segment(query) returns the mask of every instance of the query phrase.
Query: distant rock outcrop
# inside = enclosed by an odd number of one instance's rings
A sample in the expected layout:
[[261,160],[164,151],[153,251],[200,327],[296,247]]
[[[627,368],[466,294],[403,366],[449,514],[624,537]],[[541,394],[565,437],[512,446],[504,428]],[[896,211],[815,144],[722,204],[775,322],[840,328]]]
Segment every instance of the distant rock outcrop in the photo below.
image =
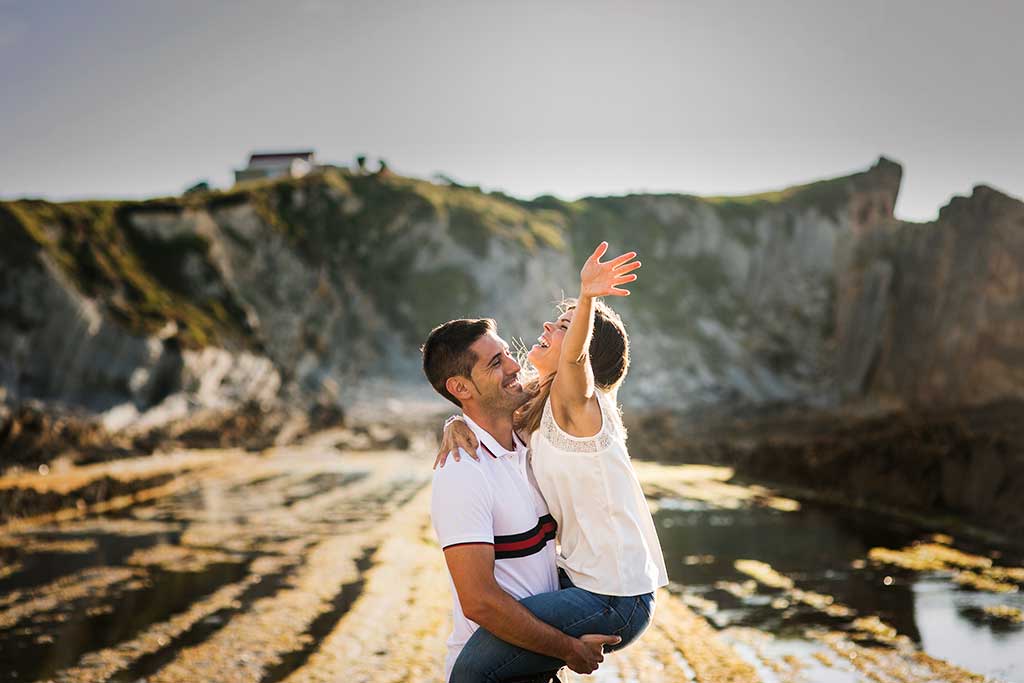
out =
[[986,186],[977,186],[969,197],[956,197],[942,209],[936,222],[921,224],[879,221],[861,237],[854,260],[839,278],[838,380],[845,398],[856,399],[865,396],[912,407],[979,405],[1006,398],[1024,398],[1024,203]]

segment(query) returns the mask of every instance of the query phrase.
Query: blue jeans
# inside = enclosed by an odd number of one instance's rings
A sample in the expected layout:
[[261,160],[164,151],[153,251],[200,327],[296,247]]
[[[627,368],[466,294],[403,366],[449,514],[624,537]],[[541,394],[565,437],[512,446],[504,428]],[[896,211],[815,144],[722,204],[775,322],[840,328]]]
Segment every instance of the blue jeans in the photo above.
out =
[[[560,569],[560,590],[528,597],[519,602],[539,619],[573,637],[589,634],[604,634],[621,636],[620,644],[604,647],[607,653],[623,648],[638,638],[650,623],[654,606],[654,593],[625,597],[596,594],[574,586]],[[526,683],[547,683],[566,662],[523,649],[501,640],[481,627],[469,639],[454,664],[449,683],[510,683],[514,681]]]

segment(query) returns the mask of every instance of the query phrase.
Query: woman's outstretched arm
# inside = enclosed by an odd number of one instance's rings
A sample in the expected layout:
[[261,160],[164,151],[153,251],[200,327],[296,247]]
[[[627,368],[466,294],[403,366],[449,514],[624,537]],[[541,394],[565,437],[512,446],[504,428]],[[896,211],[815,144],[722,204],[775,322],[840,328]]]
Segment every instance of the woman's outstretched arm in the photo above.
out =
[[558,368],[551,390],[551,406],[557,420],[564,425],[574,424],[586,428],[597,422],[596,429],[600,423],[599,407],[594,399],[595,386],[589,355],[594,316],[593,299],[604,296],[628,296],[629,292],[619,286],[637,280],[637,276],[632,271],[640,267],[640,262],[633,260],[637,252],[628,252],[605,263],[599,261],[608,249],[608,242],[601,242],[581,269],[581,288],[574,315],[562,343]]

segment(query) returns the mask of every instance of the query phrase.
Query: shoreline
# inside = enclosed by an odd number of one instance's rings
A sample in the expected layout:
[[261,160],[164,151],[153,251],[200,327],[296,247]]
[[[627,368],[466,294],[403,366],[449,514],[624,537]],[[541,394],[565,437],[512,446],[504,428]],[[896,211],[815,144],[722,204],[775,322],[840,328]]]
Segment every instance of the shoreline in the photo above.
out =
[[829,410],[793,412],[750,418],[721,418],[698,424],[684,415],[664,412],[626,418],[633,457],[665,463],[690,463],[732,467],[738,480],[785,490],[797,497],[855,510],[865,510],[930,526],[955,526],[977,538],[1013,540],[1024,532],[1024,516],[1017,503],[1024,495],[1024,427],[1016,417],[1024,413],[1024,406],[1017,402],[1005,402],[967,409],[946,409],[912,412],[901,408],[871,411]]
[[[788,410],[754,416],[699,418],[669,411],[625,411],[632,458],[667,464],[703,464],[733,467],[735,481],[772,487],[800,499],[856,511],[865,511],[940,529],[954,528],[971,537],[1011,545],[1024,529],[1024,516],[1012,502],[1024,497],[1024,425],[1015,423],[1013,416],[1024,413],[1024,404],[1009,402],[970,409],[911,412],[906,410]],[[341,450],[409,449],[413,443],[438,436],[441,417],[452,411],[438,404],[404,412],[394,404],[377,409],[365,404],[345,414],[297,416],[240,409],[196,416],[187,421],[142,434],[101,433],[93,422],[60,414],[47,415],[40,404],[31,408],[33,424],[48,421],[48,429],[37,430],[37,459],[9,466],[0,475],[0,523],[92,505],[168,484],[173,475],[150,478],[122,474],[127,470],[148,471],[147,459],[155,463],[171,454],[232,451],[265,454],[281,446],[326,440]],[[0,434],[0,450],[24,449],[28,434],[9,427]],[[59,473],[73,473],[80,485],[54,487]]]

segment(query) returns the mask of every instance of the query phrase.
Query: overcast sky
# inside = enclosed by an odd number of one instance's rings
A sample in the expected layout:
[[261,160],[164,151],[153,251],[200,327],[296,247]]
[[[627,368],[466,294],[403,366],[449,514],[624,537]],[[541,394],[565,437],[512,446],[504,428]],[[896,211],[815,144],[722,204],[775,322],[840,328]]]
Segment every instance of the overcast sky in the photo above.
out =
[[322,161],[346,163],[358,152],[385,158],[398,172],[425,177],[441,171],[461,181],[526,197],[550,192],[564,197],[644,191],[732,194],[763,190],[864,169],[884,154],[904,164],[904,183],[896,213],[904,219],[929,220],[949,198],[983,182],[1019,197],[1024,194],[1024,55],[1021,51],[1024,1],[904,1],[598,2],[384,1],[0,0],[0,197],[140,197],[178,193],[200,178],[224,187],[252,149],[314,148]]

